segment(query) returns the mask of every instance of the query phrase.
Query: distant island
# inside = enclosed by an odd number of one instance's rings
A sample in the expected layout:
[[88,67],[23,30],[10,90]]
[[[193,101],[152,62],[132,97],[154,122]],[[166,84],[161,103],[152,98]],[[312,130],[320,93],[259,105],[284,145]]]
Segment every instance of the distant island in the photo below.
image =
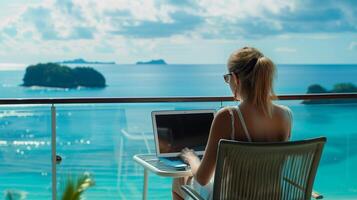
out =
[[[357,88],[354,84],[350,83],[341,83],[334,85],[334,86],[332,90],[328,90],[321,86],[322,85],[316,84],[310,85],[308,88],[307,94],[320,93],[357,93]],[[323,104],[342,103],[357,103],[357,100],[353,99],[320,99],[318,100],[305,100],[301,103],[306,104]]]
[[166,65],[168,64],[164,61],[166,60],[160,59],[156,60],[146,61],[148,62],[142,61],[136,62],[136,65],[148,64],[153,65]]
[[99,72],[92,68],[88,67],[80,67],[72,68],[65,66],[60,65],[56,63],[51,63],[41,64],[28,66],[25,73],[22,86],[28,87],[33,86],[55,87],[60,88],[76,88],[80,86],[84,87],[97,88],[102,88],[106,87],[106,82],[104,76]]
[[87,61],[81,58],[77,58],[77,59],[62,61],[58,62],[55,63],[62,64],[116,64],[116,63],[112,61],[108,62],[94,61]]

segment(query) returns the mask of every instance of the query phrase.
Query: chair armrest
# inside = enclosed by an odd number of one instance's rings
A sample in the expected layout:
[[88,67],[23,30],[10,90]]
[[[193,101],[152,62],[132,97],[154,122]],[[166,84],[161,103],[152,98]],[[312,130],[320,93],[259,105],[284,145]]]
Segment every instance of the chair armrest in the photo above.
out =
[[[298,184],[291,180],[285,177],[283,179],[290,184],[299,189],[303,191],[304,191],[304,188]],[[319,192],[313,191],[312,192],[311,197],[315,199],[323,199],[323,195],[318,193]]]
[[200,196],[194,189],[187,185],[183,185],[182,184],[181,189],[194,200],[204,200],[203,197]]

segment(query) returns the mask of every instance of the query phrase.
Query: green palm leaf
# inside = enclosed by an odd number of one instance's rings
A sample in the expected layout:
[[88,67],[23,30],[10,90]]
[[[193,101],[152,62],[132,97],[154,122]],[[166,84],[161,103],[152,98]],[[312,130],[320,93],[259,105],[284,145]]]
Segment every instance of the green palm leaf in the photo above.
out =
[[62,196],[61,200],[80,200],[82,195],[84,191],[95,184],[93,179],[88,173],[84,173],[84,174],[76,178],[76,180],[73,180],[70,176],[67,180],[63,195]]

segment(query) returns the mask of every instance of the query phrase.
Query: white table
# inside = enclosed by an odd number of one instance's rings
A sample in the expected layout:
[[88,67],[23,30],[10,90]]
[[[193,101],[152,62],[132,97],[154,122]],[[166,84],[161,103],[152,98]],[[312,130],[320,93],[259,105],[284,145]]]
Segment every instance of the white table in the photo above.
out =
[[175,178],[183,177],[188,176],[192,176],[192,174],[190,170],[178,169],[176,169],[173,167],[168,166],[163,163],[153,154],[138,154],[133,157],[134,160],[144,168],[144,173],[143,194],[143,200],[147,200],[148,180],[148,171],[150,171],[155,174],[161,176]]

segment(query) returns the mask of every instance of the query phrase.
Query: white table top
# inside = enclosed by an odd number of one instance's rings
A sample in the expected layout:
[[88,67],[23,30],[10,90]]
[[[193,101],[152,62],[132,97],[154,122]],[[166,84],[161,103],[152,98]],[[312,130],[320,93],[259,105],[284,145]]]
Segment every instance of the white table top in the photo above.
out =
[[156,155],[152,154],[138,154],[133,157],[134,160],[143,167],[160,176],[171,177],[175,178],[188,176],[192,176],[191,170],[189,169],[177,169],[164,164],[164,163],[160,161]]

